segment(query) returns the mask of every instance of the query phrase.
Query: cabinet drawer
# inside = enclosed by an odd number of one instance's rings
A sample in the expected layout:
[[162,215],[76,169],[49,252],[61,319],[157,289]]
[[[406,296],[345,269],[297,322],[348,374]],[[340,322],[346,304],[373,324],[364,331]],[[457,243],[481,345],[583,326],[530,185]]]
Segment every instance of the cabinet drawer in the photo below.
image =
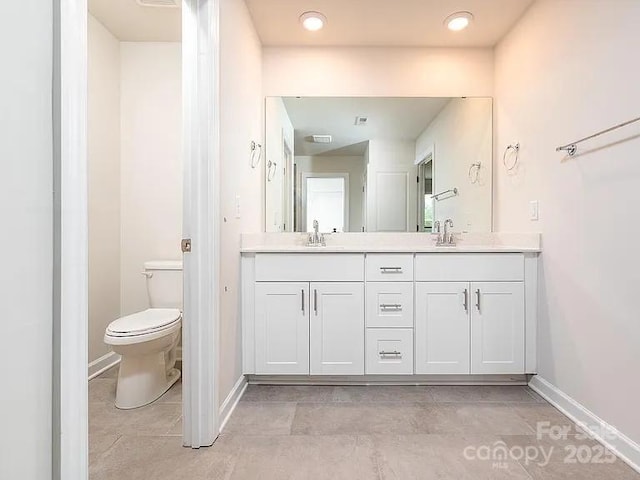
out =
[[366,285],[366,321],[367,327],[402,327],[413,328],[413,282],[368,282]]
[[366,281],[413,281],[413,254],[368,254],[366,258]]
[[389,329],[367,328],[366,335],[366,374],[404,374],[409,375],[413,374],[413,329]]
[[326,281],[364,281],[364,254],[351,254],[313,253],[311,254],[257,254],[255,260],[255,281],[262,281]]
[[416,255],[415,266],[415,280],[419,282],[436,281],[453,281],[457,282],[480,281],[524,281],[524,255],[519,253],[442,253],[429,253]]

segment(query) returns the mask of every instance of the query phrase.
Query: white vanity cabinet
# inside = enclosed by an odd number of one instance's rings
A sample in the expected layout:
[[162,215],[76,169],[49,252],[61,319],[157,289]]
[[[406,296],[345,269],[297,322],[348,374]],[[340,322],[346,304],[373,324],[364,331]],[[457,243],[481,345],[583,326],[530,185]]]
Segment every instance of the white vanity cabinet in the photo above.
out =
[[525,307],[524,288],[525,266],[524,256],[520,254],[465,254],[444,255],[426,254],[416,256],[416,315],[415,320],[416,350],[416,374],[508,374],[525,373]]
[[484,375],[520,375],[536,373],[537,295],[537,252],[489,251],[422,251],[389,253],[360,251],[350,252],[335,251],[293,252],[250,252],[242,255],[243,374],[263,376],[344,376],[356,378],[363,376],[414,376],[407,381],[425,381],[430,374],[445,378],[475,375],[474,381],[481,381]]
[[[365,315],[364,284],[364,254],[265,254],[256,256],[250,264],[250,273],[243,269],[243,275],[252,275],[254,279],[243,288],[243,318],[251,317],[252,321],[243,323],[243,336],[245,340],[244,363],[252,365],[251,373],[259,375],[364,375]],[[247,338],[252,338],[247,348]]]
[[413,253],[373,253],[367,254],[365,263],[366,267],[366,373],[372,375],[409,375],[414,373],[414,343],[413,336],[414,316],[413,277],[414,257]]

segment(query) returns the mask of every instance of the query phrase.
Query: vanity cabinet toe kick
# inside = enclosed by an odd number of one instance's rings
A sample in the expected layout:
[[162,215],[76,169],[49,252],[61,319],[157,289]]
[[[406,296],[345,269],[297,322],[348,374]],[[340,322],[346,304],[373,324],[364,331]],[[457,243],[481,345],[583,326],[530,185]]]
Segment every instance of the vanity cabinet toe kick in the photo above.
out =
[[519,375],[536,373],[537,289],[537,253],[315,253],[254,253],[242,255],[242,305],[243,373],[248,375],[347,376],[398,375],[398,379],[421,375]]

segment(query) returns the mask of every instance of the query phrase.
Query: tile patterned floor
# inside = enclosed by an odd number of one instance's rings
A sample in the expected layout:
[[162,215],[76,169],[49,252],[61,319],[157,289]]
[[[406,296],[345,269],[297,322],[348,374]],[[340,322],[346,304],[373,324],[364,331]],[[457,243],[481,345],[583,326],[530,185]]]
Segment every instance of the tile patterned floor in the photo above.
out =
[[[249,386],[223,433],[212,447],[195,450],[181,447],[181,384],[177,384],[160,400],[149,406],[131,411],[121,411],[114,408],[115,374],[109,372],[89,383],[90,417],[90,480],[118,479],[263,480],[307,479],[312,480],[392,479],[396,480],[429,479],[514,479],[611,480],[640,479],[639,475],[621,461],[609,455],[593,440],[581,438],[581,430],[527,387],[463,387],[435,386],[431,387]],[[565,439],[536,438],[537,421],[554,425],[568,426],[569,434]],[[574,446],[582,446],[582,452],[602,453],[602,459],[612,463],[566,463],[567,455],[573,451]],[[504,460],[491,452],[510,452]],[[533,459],[519,458],[526,451]]]

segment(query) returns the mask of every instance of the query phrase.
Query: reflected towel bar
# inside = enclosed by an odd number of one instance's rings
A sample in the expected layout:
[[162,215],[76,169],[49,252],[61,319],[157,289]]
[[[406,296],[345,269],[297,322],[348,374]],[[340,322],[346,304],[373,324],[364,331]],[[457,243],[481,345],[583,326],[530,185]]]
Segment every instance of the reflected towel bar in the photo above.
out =
[[453,188],[439,193],[431,196],[432,199],[439,201],[440,199],[439,197],[446,194],[450,193],[453,194],[449,197],[445,197],[448,198],[459,195],[458,194],[458,190],[457,188]]
[[556,148],[556,151],[567,151],[569,156],[574,156],[577,152],[577,145],[583,142],[594,138],[631,124],[640,121],[640,117],[624,122],[581,139],[562,146]]

